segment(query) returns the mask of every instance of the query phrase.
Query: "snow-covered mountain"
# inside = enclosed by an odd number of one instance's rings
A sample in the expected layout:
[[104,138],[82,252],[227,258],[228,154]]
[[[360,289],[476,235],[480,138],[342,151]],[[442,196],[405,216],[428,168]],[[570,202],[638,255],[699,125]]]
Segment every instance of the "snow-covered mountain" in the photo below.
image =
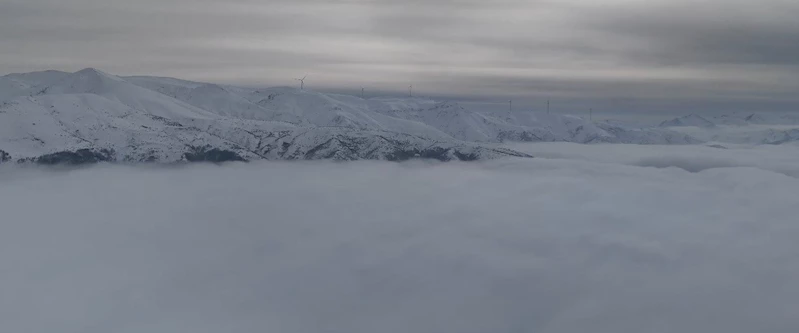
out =
[[[482,145],[456,140],[423,124],[377,115],[378,121],[364,117],[359,120],[362,126],[332,126],[322,123],[316,126],[314,117],[302,117],[302,109],[279,120],[267,120],[280,113],[261,107],[227,88],[205,84],[183,87],[179,95],[146,88],[121,78],[93,69],[87,69],[75,73],[53,74],[37,83],[31,74],[26,82],[8,76],[2,78],[2,82],[12,84],[13,89],[5,89],[0,108],[0,152],[2,161],[30,161],[44,163],[77,163],[109,160],[135,162],[151,161],[172,162],[189,160],[320,159],[354,160],[359,159],[403,160],[417,157],[444,160],[468,160],[527,155],[490,145]],[[171,79],[164,79],[159,82],[184,82]],[[256,99],[259,93],[253,92],[251,98]]]
[[344,160],[367,159],[402,160],[417,157],[444,160],[468,160],[527,155],[502,148],[497,144],[504,141],[563,141],[585,143],[609,142],[651,144],[688,144],[699,142],[690,136],[665,129],[645,129],[587,121],[579,117],[525,113],[484,113],[470,110],[455,102],[444,102],[415,98],[385,98],[363,99],[349,95],[327,94],[290,88],[259,89],[228,86],[156,77],[119,77],[94,69],[86,69],[73,73],[50,71],[0,76],[0,148],[2,160],[33,161],[44,163],[63,161],[72,162],[103,160],[139,162],[144,161],[168,162],[202,160],[301,159],[333,159]]
[[774,125],[778,126],[799,125],[799,113],[793,112],[762,112],[758,113],[746,112],[732,112],[723,114],[709,114],[701,116],[696,114],[691,114],[665,121],[660,124],[661,127],[689,127],[712,128],[718,126],[738,126],[761,125]]
[[[451,101],[444,102],[421,98],[380,98],[364,99],[350,95],[328,94],[290,88],[255,89],[214,85],[211,89],[208,84],[165,78],[143,77],[127,77],[126,80],[146,88],[161,92],[195,106],[225,115],[248,119],[282,121],[301,126],[330,126],[369,130],[382,130],[435,138],[440,140],[455,139],[472,142],[537,141],[558,141],[587,143],[600,142],[666,144],[689,144],[698,141],[675,132],[662,129],[645,129],[624,126],[602,127],[578,117],[558,115],[546,115],[530,113],[501,114],[477,112]],[[239,101],[235,105],[231,104],[233,100]]]
[[664,122],[660,124],[660,127],[675,127],[690,126],[704,128],[710,128],[715,126],[715,123],[701,116],[694,114],[684,116],[680,117],[670,120]]
[[33,94],[37,91],[37,87],[41,87],[46,86],[70,74],[70,73],[55,71],[42,71],[44,72],[21,73],[10,74],[0,77],[0,101],[22,95]]
[[676,118],[662,123],[660,127],[666,127],[670,130],[682,133],[706,142],[716,142],[742,144],[753,144],[757,145],[768,144],[782,144],[794,142],[799,142],[799,115],[792,113],[765,112],[761,113],[744,113],[734,112],[734,113],[715,115],[704,117],[692,114],[687,116]]
[[730,143],[738,144],[759,145],[769,144],[772,145],[799,142],[799,126],[795,125],[760,125],[751,124],[747,125],[721,125],[708,129],[704,129],[693,127],[686,127],[676,128],[674,129],[707,142]]
[[713,117],[712,121],[718,124],[743,126],[750,125],[799,125],[799,115],[792,113],[732,113],[730,114]]

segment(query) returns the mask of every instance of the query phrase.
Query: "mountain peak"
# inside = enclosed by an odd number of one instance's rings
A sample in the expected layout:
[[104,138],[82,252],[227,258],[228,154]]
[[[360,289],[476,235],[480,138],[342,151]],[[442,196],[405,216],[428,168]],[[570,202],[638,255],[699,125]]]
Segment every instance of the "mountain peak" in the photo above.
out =
[[221,86],[216,84],[208,83],[207,84],[203,84],[193,89],[193,91],[198,92],[203,92],[207,93],[212,92],[227,92],[227,90]]
[[89,68],[85,68],[74,73],[101,73],[106,74],[102,71],[92,67],[87,67]]
[[123,81],[122,79],[115,76],[93,68],[87,68],[82,70],[69,74],[54,82],[43,90],[43,92],[52,93],[101,93],[113,89],[113,86]]
[[106,78],[119,79],[115,76],[102,71],[95,68],[86,68],[81,70],[74,73],[73,72],[74,75],[87,76],[103,77]]
[[672,119],[673,120],[665,121],[659,125],[661,127],[678,127],[683,126],[706,127],[714,127],[715,123],[699,115],[693,113],[688,115]]

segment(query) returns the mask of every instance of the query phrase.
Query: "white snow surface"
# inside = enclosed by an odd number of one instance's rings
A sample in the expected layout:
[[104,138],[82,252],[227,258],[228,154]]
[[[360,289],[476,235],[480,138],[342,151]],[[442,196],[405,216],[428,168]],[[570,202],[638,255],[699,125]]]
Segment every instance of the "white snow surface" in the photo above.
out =
[[106,333],[393,332],[539,332],[543,333],[694,332],[712,333],[795,332],[799,330],[799,224],[795,223],[799,208],[799,147],[791,145],[727,147],[537,143],[511,145],[540,158],[495,160],[472,163],[283,162],[169,167],[104,165],[71,170],[0,166],[0,324],[8,332]]

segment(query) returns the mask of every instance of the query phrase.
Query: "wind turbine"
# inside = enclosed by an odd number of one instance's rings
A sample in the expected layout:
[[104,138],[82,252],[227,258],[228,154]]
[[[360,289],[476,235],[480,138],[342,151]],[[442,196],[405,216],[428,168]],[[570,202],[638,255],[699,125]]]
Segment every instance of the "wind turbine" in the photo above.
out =
[[550,114],[550,100],[548,97],[547,104],[547,114]]
[[512,100],[509,100],[509,112],[512,112]]
[[366,89],[362,87],[361,94],[361,98],[364,99],[364,89]]
[[409,87],[409,97],[413,97],[412,93],[412,89],[413,87],[411,84]]
[[307,76],[307,75],[302,78],[300,79],[294,79],[301,82],[301,90],[304,90],[304,81]]

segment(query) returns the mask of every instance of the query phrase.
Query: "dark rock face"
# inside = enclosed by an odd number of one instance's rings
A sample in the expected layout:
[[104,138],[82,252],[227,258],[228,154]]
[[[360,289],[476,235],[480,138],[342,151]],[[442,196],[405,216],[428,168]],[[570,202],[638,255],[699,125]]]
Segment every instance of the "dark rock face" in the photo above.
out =
[[81,149],[73,152],[69,151],[59,152],[41,156],[32,160],[34,162],[43,165],[74,165],[93,164],[101,162],[114,162],[114,151],[105,149],[97,150],[85,149]]
[[380,136],[377,141],[362,137],[336,136],[308,150],[302,156],[289,156],[281,155],[281,157],[289,160],[296,159],[314,160],[319,159],[329,159],[342,161],[361,160],[382,160],[399,162],[414,159],[430,159],[444,162],[449,161],[474,161],[489,156],[533,157],[528,155],[506,149],[496,148],[448,146],[437,146],[421,147],[408,141],[398,140]]
[[6,162],[10,160],[11,158],[10,154],[2,150],[0,150],[0,163]]
[[231,162],[237,161],[241,162],[245,162],[247,161],[235,152],[227,150],[223,150],[216,148],[212,148],[208,146],[203,147],[191,147],[191,151],[184,154],[185,160],[191,162],[210,162],[214,163]]
[[163,117],[153,115],[149,116],[154,120],[160,121],[161,122],[168,126],[178,127],[182,127],[184,126],[180,123]]
[[[360,160],[372,160],[405,161],[412,159],[433,159],[441,161],[461,160],[466,161],[475,160],[479,158],[475,153],[461,153],[457,148],[449,147],[434,147],[422,148],[401,140],[396,140],[379,136],[377,141],[362,137],[336,136],[308,150],[299,158],[307,160],[328,159],[343,161]],[[296,159],[293,155],[287,159]]]
[[500,131],[497,138],[498,142],[508,142],[506,141],[515,142],[533,142],[552,141],[551,139],[543,138],[539,136],[534,133],[527,131]]

